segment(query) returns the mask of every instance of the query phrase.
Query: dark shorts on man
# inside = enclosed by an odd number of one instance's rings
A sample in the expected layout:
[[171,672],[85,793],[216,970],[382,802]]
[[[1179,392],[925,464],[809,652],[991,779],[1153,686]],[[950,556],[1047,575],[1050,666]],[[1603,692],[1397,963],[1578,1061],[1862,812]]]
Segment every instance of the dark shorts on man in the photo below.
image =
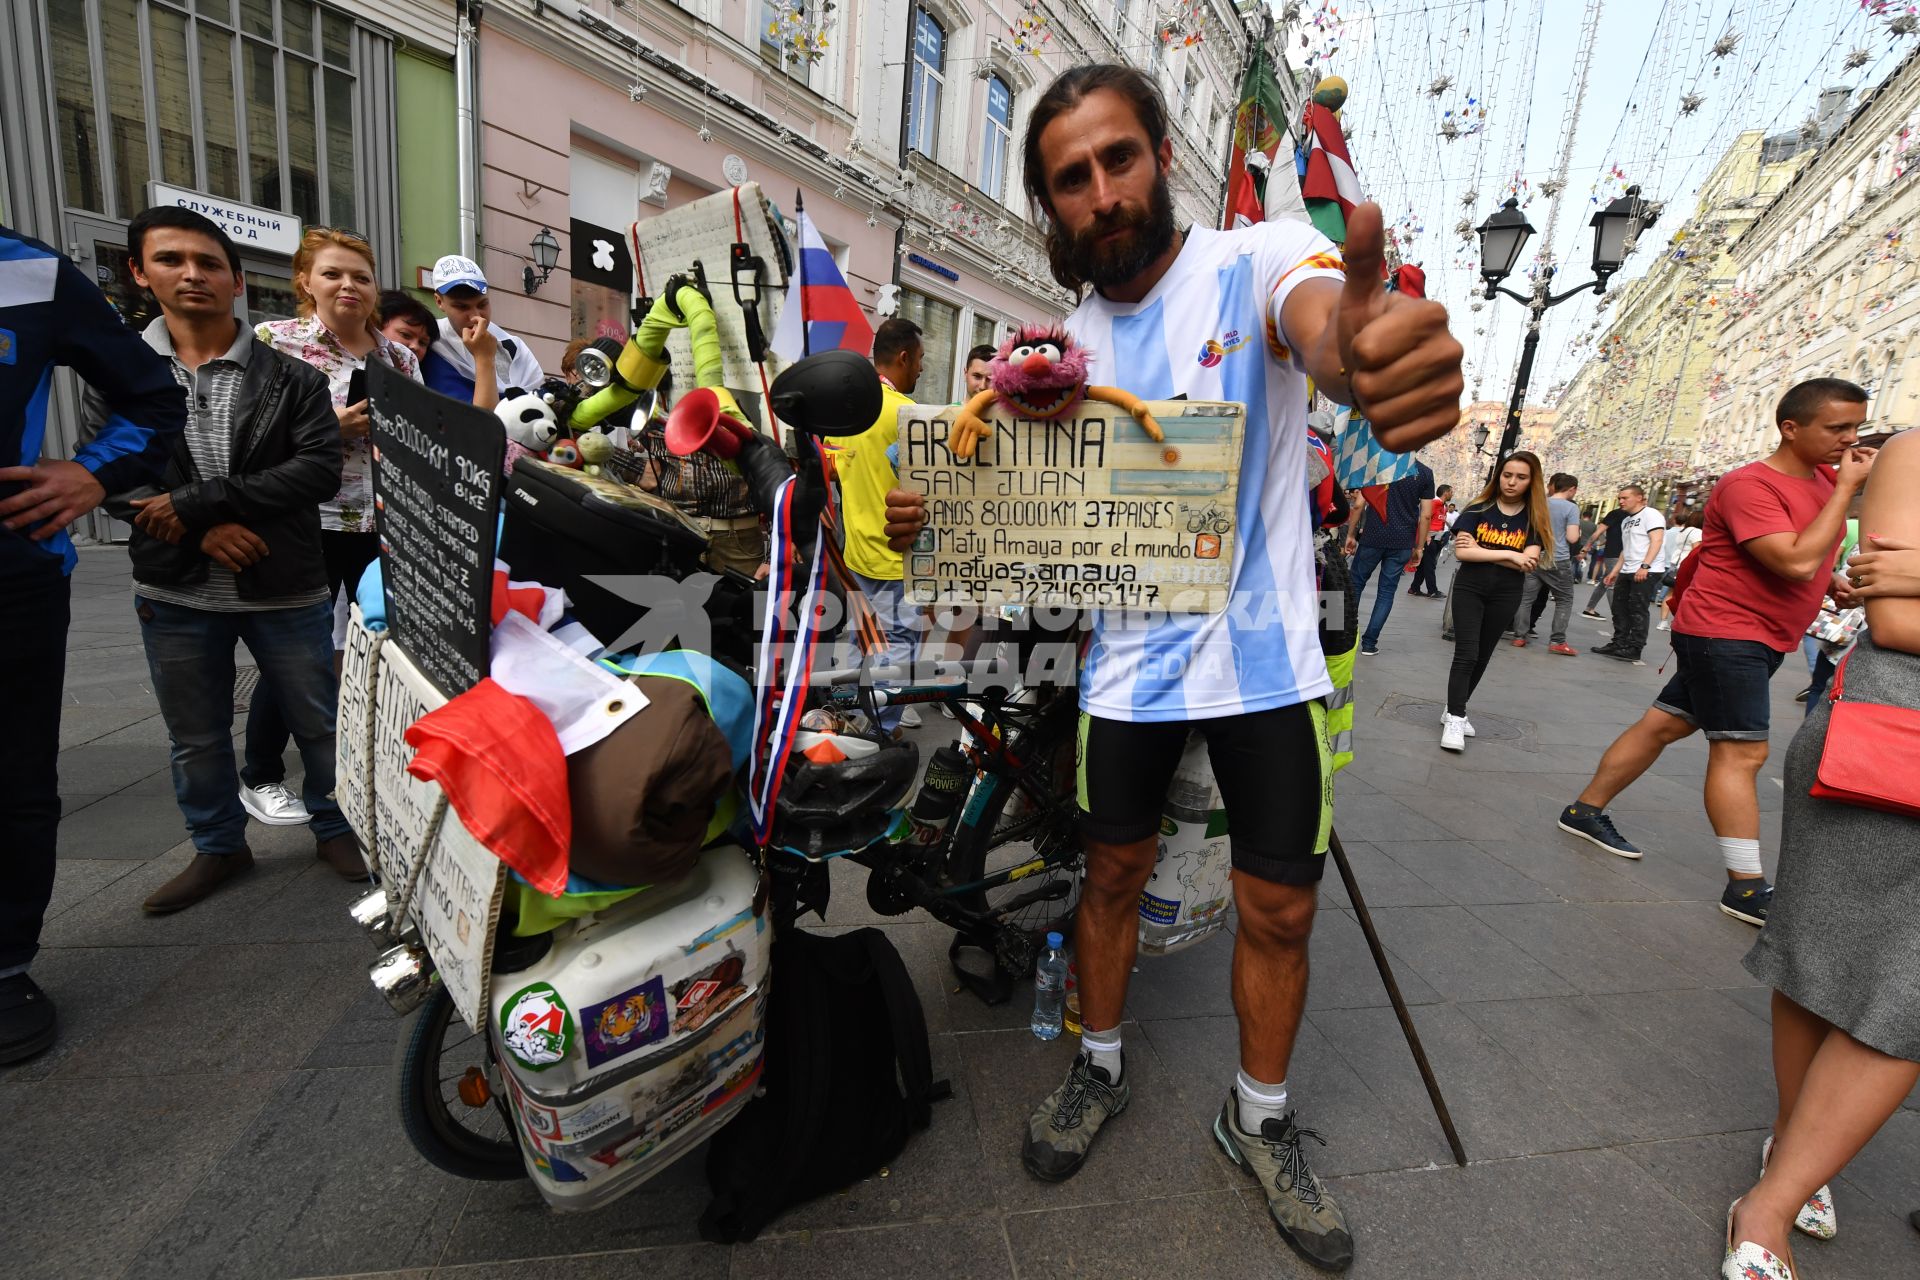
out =
[[1290,706],[1198,721],[1126,722],[1081,714],[1077,778],[1082,832],[1091,840],[1111,844],[1133,844],[1159,833],[1168,790],[1191,729],[1202,732],[1228,824],[1231,867],[1263,881],[1291,885],[1318,884],[1324,872],[1332,818],[1333,786],[1324,704],[1318,699]]
[[1671,637],[1678,668],[1652,705],[1701,729],[1708,740],[1767,741],[1770,728],[1770,681],[1785,655],[1767,645],[1752,640],[1703,638],[1674,631]]

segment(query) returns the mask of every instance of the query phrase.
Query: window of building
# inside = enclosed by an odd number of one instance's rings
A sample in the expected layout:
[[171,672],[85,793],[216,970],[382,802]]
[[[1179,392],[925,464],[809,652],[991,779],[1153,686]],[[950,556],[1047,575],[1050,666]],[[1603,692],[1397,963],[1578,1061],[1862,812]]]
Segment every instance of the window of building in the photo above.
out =
[[936,158],[939,124],[940,97],[944,84],[944,61],[947,33],[938,21],[922,8],[914,11],[915,29],[908,98],[908,148],[932,158]]
[[1185,66],[1178,101],[1178,113],[1184,120],[1192,120],[1191,112],[1197,107],[1196,92],[1200,84],[1201,72],[1198,58],[1190,50],[1185,59]]
[[1006,81],[996,74],[987,80],[985,131],[982,148],[980,188],[995,201],[1002,198],[1007,171],[1011,137],[1012,93]]
[[1129,0],[1115,0],[1114,7],[1114,35],[1116,43],[1124,44],[1128,18]]
[[899,297],[898,315],[920,326],[924,355],[923,367],[914,398],[923,403],[943,403],[953,398],[956,342],[959,334],[960,311],[958,307],[908,288],[902,288]]
[[128,219],[148,203],[147,183],[153,179],[290,213],[305,222],[359,225],[362,215],[356,169],[354,26],[351,17],[305,0],[198,0],[189,8],[185,0],[64,0],[48,7],[65,204],[76,211]]

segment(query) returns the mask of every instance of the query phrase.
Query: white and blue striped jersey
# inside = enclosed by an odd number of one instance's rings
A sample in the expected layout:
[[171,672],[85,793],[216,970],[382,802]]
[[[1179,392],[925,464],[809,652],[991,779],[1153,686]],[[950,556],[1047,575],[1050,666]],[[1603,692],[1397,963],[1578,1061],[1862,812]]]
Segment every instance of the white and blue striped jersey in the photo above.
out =
[[1141,302],[1122,305],[1091,293],[1067,321],[1068,331],[1092,353],[1089,382],[1123,388],[1144,398],[1236,401],[1246,406],[1245,440],[1236,513],[1230,606],[1223,614],[1158,616],[1129,611],[1100,611],[1080,674],[1081,707],[1098,717],[1135,722],[1209,719],[1297,704],[1333,691],[1318,638],[1319,615],[1307,478],[1307,378],[1279,328],[1280,311],[1291,290],[1307,278],[1345,279],[1337,249],[1309,224],[1283,220],[1227,231],[1192,229],[1172,267]]

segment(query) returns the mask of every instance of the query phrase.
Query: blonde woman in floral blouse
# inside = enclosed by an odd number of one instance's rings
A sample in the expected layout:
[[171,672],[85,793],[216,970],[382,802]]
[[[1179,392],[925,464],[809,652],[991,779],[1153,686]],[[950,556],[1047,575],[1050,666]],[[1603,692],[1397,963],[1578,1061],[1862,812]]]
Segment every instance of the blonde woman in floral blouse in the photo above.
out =
[[[262,323],[255,331],[261,341],[316,368],[327,377],[341,432],[344,457],[340,492],[320,507],[322,547],[335,608],[335,650],[342,648],[347,605],[365,569],[379,554],[374,519],[367,402],[347,403],[351,376],[372,360],[420,381],[419,365],[414,353],[380,333],[375,263],[371,246],[353,231],[309,226],[293,262],[298,315],[292,319]],[[249,717],[246,760],[242,773],[242,802],[252,815],[266,822],[289,825],[308,820],[296,796],[284,786],[283,756],[289,737],[269,690],[255,695]]]

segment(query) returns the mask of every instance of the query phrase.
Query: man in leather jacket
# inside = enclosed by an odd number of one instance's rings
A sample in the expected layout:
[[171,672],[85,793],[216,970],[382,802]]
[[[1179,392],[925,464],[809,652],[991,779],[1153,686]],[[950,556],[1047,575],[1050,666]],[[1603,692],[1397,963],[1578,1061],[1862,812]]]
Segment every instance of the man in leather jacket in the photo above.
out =
[[187,393],[188,427],[173,443],[161,489],[111,495],[108,510],[135,525],[130,547],[136,606],[156,696],[171,737],[174,787],[196,851],[187,867],[146,899],[144,910],[161,914],[192,905],[252,866],[232,744],[234,645],[243,639],[262,671],[258,696],[276,696],[303,759],[305,799],[318,857],[346,878],[365,879],[367,872],[355,840],[334,799],[336,687],[326,575],[321,551],[318,504],[339,490],[342,436],[322,373],[259,342],[231,310],[244,288],[236,249],[218,226],[191,211],[162,205],[138,215],[128,227],[130,266],[135,281],[153,293],[162,312],[143,333]]

